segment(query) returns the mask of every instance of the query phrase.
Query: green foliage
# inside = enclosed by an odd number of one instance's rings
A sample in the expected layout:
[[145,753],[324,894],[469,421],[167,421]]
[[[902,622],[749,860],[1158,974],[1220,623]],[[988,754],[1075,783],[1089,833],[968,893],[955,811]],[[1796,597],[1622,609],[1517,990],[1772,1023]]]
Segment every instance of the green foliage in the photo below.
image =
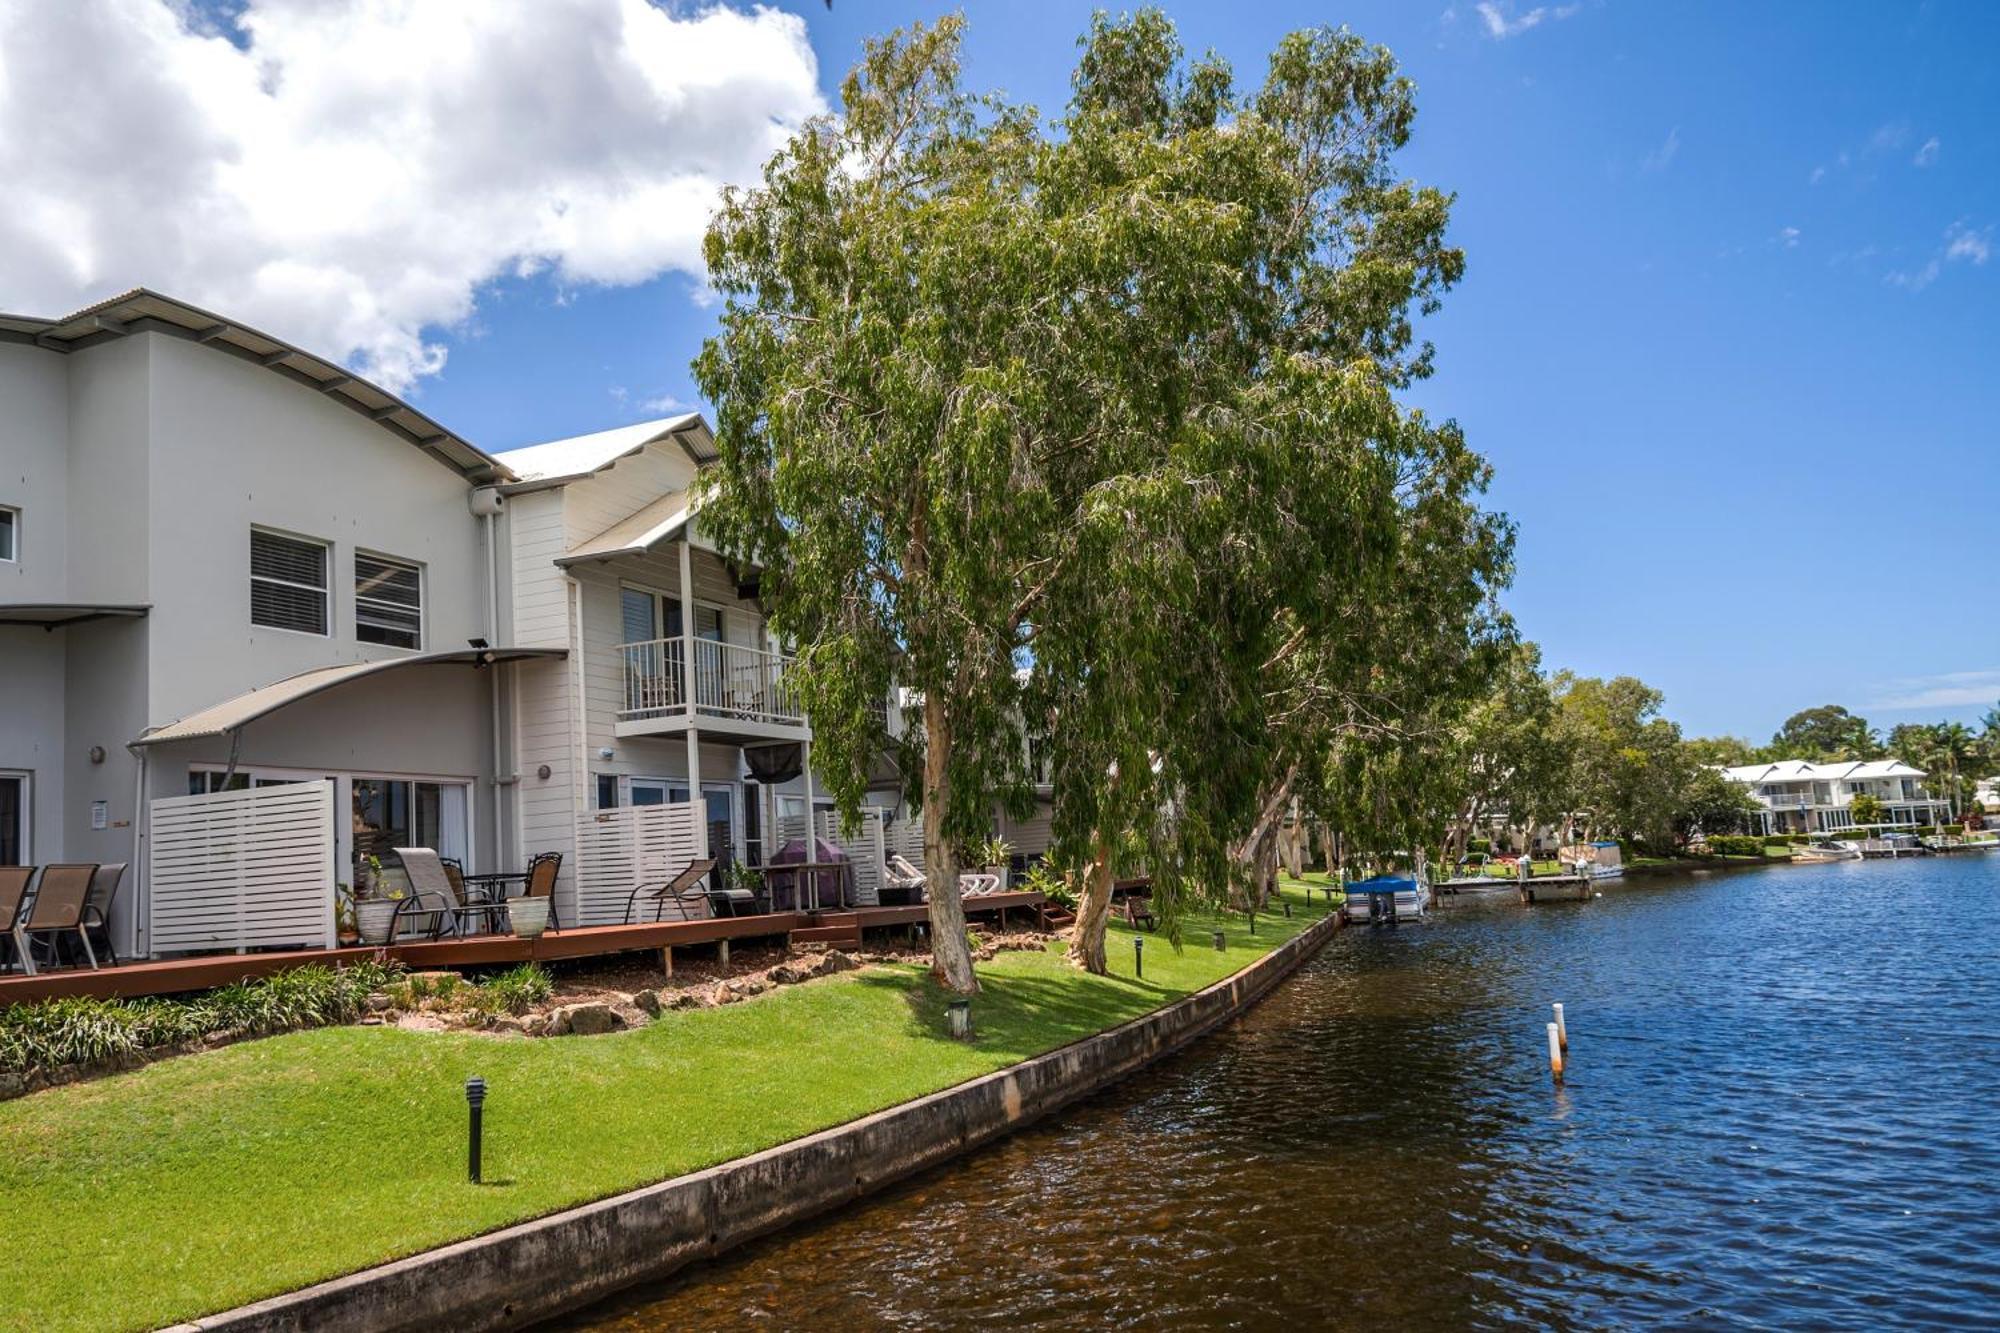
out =
[[517,1015],[525,1013],[533,1006],[547,1001],[554,994],[554,983],[549,973],[537,963],[529,962],[487,978],[476,986],[478,1007],[487,1012]]
[[1773,737],[1763,756],[1768,760],[1794,759],[1824,761],[1845,759],[1860,760],[1878,758],[1884,753],[1881,742],[1866,720],[1837,705],[1824,705],[1793,713]]
[[1854,796],[1849,803],[1849,812],[1855,823],[1861,825],[1881,823],[1885,816],[1886,812],[1882,801],[1873,795],[1862,793]]
[[1048,900],[1073,911],[1078,903],[1078,896],[1068,876],[1059,873],[1045,860],[1031,867],[1023,878],[1019,886],[1022,890],[1042,893]]
[[1683,742],[1687,755],[1697,763],[1722,767],[1747,766],[1757,761],[1759,751],[1748,741],[1738,737],[1726,736],[1687,739]]
[[1759,836],[1717,834],[1708,836],[1706,840],[1709,850],[1716,855],[1760,857],[1764,855],[1765,838]]
[[396,969],[368,962],[335,969],[315,964],[232,985],[188,999],[142,999],[129,1001],[70,998],[0,1008],[0,1072],[51,1072],[138,1054],[217,1033],[262,1034],[348,1022],[359,1016],[365,996],[391,982]]

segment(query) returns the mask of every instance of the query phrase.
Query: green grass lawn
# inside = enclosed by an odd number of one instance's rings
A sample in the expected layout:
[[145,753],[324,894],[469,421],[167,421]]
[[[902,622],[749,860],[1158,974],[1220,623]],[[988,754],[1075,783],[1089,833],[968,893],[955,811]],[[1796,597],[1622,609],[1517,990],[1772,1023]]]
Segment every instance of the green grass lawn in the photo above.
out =
[[[1253,940],[1242,916],[1223,921],[1227,951],[1210,947],[1211,918],[1189,919],[1184,952],[1149,938],[1143,980],[1134,979],[1130,931],[1114,926],[1108,978],[1085,977],[1049,953],[1006,953],[978,968],[985,992],[974,1001],[975,1041],[945,1038],[944,998],[917,965],[869,968],[722,1008],[669,1013],[643,1029],[605,1037],[521,1040],[350,1027],[290,1034],[162,1062],[137,1071],[0,1103],[0,1191],[9,1219],[0,1242],[0,1327],[19,1328],[145,1328],[209,1313],[764,1149],[1005,1066],[1138,1015],[1226,976],[1326,914],[1325,897],[1288,886],[1294,917],[1259,916]],[[466,1182],[464,1080],[475,1073],[487,1079],[484,1186]]]

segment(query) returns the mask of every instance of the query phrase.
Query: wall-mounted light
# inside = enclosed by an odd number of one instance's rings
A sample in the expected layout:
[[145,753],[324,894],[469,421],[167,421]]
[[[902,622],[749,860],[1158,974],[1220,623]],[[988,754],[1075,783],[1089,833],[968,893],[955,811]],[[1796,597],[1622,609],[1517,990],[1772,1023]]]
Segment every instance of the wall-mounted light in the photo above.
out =
[[100,764],[105,761],[106,753],[103,747],[98,745],[92,745],[87,752],[89,761],[93,764]]
[[605,746],[598,749],[598,755],[600,759],[608,761],[613,759],[616,753],[613,747]]
[[548,780],[552,774],[552,769],[548,764],[544,763],[537,768],[537,777],[542,780]]

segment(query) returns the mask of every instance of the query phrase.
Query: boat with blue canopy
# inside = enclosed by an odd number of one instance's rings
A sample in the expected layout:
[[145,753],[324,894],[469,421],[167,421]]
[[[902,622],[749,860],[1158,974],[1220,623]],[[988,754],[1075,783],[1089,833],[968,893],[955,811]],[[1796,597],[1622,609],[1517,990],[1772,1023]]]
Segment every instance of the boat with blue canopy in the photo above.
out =
[[1398,921],[1417,919],[1426,914],[1431,904],[1431,892],[1421,879],[1412,876],[1381,875],[1343,884],[1345,897],[1342,913],[1347,923],[1393,924]]

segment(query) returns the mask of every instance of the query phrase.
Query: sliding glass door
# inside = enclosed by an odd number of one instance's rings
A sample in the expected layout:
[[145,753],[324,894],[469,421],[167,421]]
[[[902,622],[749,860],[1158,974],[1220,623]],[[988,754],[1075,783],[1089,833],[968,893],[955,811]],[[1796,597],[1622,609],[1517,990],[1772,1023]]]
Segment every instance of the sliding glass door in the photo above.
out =
[[0,865],[16,866],[29,864],[29,776],[24,772],[0,772]]

